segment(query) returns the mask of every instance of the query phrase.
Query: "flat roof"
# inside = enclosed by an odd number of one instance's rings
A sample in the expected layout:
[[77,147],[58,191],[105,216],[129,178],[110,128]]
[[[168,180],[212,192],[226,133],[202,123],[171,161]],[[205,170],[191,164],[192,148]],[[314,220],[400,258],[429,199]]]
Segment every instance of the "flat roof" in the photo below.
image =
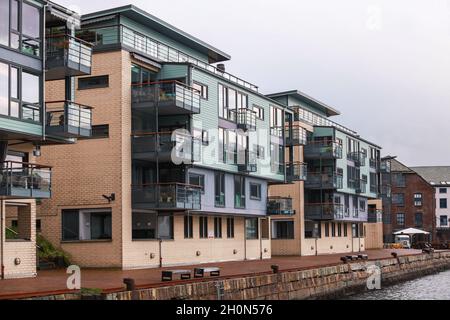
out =
[[213,63],[230,60],[231,56],[224,52],[183,31],[168,23],[133,5],[128,5],[109,9],[86,14],[82,16],[82,21],[99,18],[105,16],[115,14],[120,14],[149,27],[180,42],[181,43],[207,55],[210,63]]
[[319,109],[324,112],[327,116],[331,116],[340,115],[340,112],[336,109],[327,105],[324,103],[298,90],[290,90],[290,91],[268,94],[267,96],[271,98],[275,98],[285,96],[292,96],[313,106],[314,107]]

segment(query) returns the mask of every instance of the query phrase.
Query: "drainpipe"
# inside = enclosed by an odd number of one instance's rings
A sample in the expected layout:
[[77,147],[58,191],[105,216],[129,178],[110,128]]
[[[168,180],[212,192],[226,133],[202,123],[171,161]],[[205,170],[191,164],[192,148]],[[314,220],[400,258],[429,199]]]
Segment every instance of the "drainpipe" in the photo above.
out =
[[4,201],[2,200],[0,200],[0,261],[1,275],[0,279],[4,279],[5,277],[5,273],[4,268],[5,270],[4,261],[4,228],[3,205]]
[[162,268],[162,239],[159,239],[159,267]]
[[260,260],[263,260],[263,252],[262,235],[262,231],[261,229],[262,225],[261,220],[262,222],[261,218],[258,218],[259,224],[258,222],[259,226],[259,231],[260,247]]
[[243,225],[244,231],[244,260],[247,260],[247,244],[246,227],[246,219],[244,216],[244,227]]

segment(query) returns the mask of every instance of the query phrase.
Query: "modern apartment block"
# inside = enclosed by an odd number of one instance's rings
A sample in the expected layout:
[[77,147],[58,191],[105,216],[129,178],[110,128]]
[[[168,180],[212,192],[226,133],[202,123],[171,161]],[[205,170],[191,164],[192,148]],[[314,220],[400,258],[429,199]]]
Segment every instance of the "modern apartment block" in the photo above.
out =
[[300,164],[295,172],[300,171],[301,180],[288,185],[279,185],[270,187],[269,212],[272,216],[272,254],[277,255],[313,255],[343,252],[365,251],[364,224],[368,222],[368,200],[378,198],[379,188],[380,147],[363,139],[355,132],[330,120],[329,117],[340,114],[336,110],[298,91],[297,90],[267,95],[272,99],[289,106],[295,115],[286,124],[286,160]]
[[[94,106],[92,137],[81,141],[74,146],[44,147],[43,158],[47,163],[60,167],[52,176],[58,186],[51,201],[44,201],[39,212],[43,234],[56,245],[71,254],[73,262],[84,267],[116,267],[127,269],[223,261],[271,258],[270,224],[267,214],[267,197],[269,185],[285,183],[286,179],[298,179],[302,177],[289,175],[289,168],[302,168],[293,163],[285,165],[285,121],[294,114],[284,104],[261,94],[256,86],[225,71],[224,62],[230,59],[229,55],[133,6],[126,6],[84,15],[77,36],[94,44],[92,75],[77,77],[75,87],[78,102]],[[59,100],[64,93],[63,83],[55,82],[45,92],[54,100]]]
[[[392,157],[383,159],[382,161],[390,167],[389,174],[385,171],[382,188],[387,191],[382,194],[392,193],[390,198],[383,197],[383,201],[388,200],[388,202],[383,203],[383,214],[387,213],[383,219],[385,243],[392,243],[394,239],[393,233],[400,230],[408,228],[418,228],[430,232],[432,242],[436,237],[436,219],[435,213],[436,209],[435,188],[417,172]],[[416,235],[414,240],[415,242],[428,241],[428,236]]]
[[435,206],[436,210],[435,222],[436,230],[436,237],[435,242],[444,244],[445,242],[447,245],[450,240],[450,188],[450,166],[429,166],[427,167],[412,167],[412,169],[420,175],[435,188],[435,194],[436,202]]
[[[91,50],[89,46],[73,37],[73,32],[79,25],[79,17],[72,12],[51,2],[36,0],[0,0],[0,155],[1,159],[0,180],[0,253],[1,279],[34,276],[36,272],[36,228],[40,228],[36,217],[36,200],[47,199],[51,197],[54,184],[52,177],[53,169],[39,158],[42,145],[73,145],[77,138],[90,135],[91,108],[74,104],[71,89],[72,76],[90,74]],[[44,87],[46,80],[60,80],[66,89],[57,102],[45,99]]]

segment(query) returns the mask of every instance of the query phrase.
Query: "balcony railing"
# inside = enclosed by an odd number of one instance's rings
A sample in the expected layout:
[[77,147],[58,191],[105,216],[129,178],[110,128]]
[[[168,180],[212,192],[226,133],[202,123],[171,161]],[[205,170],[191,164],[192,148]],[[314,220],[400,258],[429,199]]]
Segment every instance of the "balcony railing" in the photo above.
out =
[[366,155],[361,152],[357,151],[359,152],[352,152],[347,154],[347,159],[354,161],[355,165],[356,166],[358,167],[365,166],[365,163]]
[[270,215],[293,215],[295,214],[295,210],[293,208],[292,202],[292,198],[288,197],[270,197],[268,198],[267,209],[267,214]]
[[239,172],[248,173],[252,173],[257,171],[257,156],[255,152],[247,150],[241,150],[243,151],[238,151],[236,155],[237,159],[238,170]]
[[369,208],[368,211],[368,222],[371,223],[379,223],[383,222],[383,215],[382,210]]
[[380,164],[379,160],[370,158],[369,161],[369,165],[370,167],[375,169],[379,169],[380,165]]
[[68,101],[54,101],[50,102],[46,102],[46,134],[67,138],[90,137],[92,133],[92,107],[86,106]]
[[1,163],[0,172],[0,197],[9,198],[51,198],[51,167],[28,163],[9,161]]
[[308,204],[305,204],[305,220],[332,220],[341,218],[343,215],[343,205],[334,203],[312,203]]
[[200,68],[208,71],[238,85],[257,92],[259,87],[250,83],[231,74],[221,70],[209,64],[167,45],[136,31],[122,25],[115,25],[89,29],[84,28],[79,32],[79,37],[94,43],[96,46],[107,45],[121,44],[134,49],[158,60],[163,62],[190,63]]
[[200,113],[200,94],[197,90],[177,81],[160,81],[162,82],[157,82],[134,84],[132,86],[132,102],[134,108],[144,108],[158,107],[158,111],[160,115],[170,115],[181,114]]
[[230,110],[230,119],[233,119],[237,124],[238,129],[241,129],[245,131],[252,131],[256,130],[256,112],[247,108],[240,108],[238,109],[234,109]]
[[285,127],[285,131],[286,145],[295,146],[306,145],[307,141],[307,131],[302,127],[298,125],[294,125],[292,126],[287,126]]
[[170,210],[174,210],[178,209],[182,210],[186,209],[191,210],[201,210],[201,187],[199,186],[176,183],[160,183],[162,184],[132,185],[132,198],[133,208],[138,209],[149,209]]
[[308,175],[305,184],[305,188],[310,189],[343,189],[343,176],[331,173],[308,173]]
[[198,161],[201,159],[201,153],[202,143],[201,139],[192,137],[191,135],[175,131],[173,132],[145,133],[137,133],[132,136],[132,148],[133,158],[142,160],[166,162],[171,162],[179,163],[183,162],[186,164]]
[[291,163],[287,163],[286,166],[286,178],[288,182],[299,181],[305,181],[307,178],[307,164],[300,162],[295,162]]
[[342,145],[336,142],[328,141],[324,142],[308,142],[304,149],[304,154],[305,158],[310,159],[342,159]]
[[89,43],[75,37],[66,34],[64,35],[51,35],[46,37],[46,80],[58,80],[63,79],[68,76],[78,76],[91,74],[92,56],[92,44]]

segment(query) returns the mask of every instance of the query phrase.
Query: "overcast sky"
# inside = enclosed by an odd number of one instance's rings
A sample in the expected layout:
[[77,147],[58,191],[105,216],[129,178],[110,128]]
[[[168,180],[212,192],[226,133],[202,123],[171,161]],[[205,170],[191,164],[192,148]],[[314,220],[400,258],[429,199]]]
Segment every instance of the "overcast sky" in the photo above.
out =
[[231,0],[226,2],[207,0],[166,0],[162,1],[128,0],[54,0],[73,9],[77,8],[82,14],[131,3],[220,49],[231,55],[233,60],[226,63],[227,71],[258,85],[262,93],[298,89],[340,110],[342,115],[333,119],[355,130],[363,137],[383,147],[383,155],[397,155],[401,161],[408,165],[450,165],[450,0],[388,0],[382,1],[370,0]]

